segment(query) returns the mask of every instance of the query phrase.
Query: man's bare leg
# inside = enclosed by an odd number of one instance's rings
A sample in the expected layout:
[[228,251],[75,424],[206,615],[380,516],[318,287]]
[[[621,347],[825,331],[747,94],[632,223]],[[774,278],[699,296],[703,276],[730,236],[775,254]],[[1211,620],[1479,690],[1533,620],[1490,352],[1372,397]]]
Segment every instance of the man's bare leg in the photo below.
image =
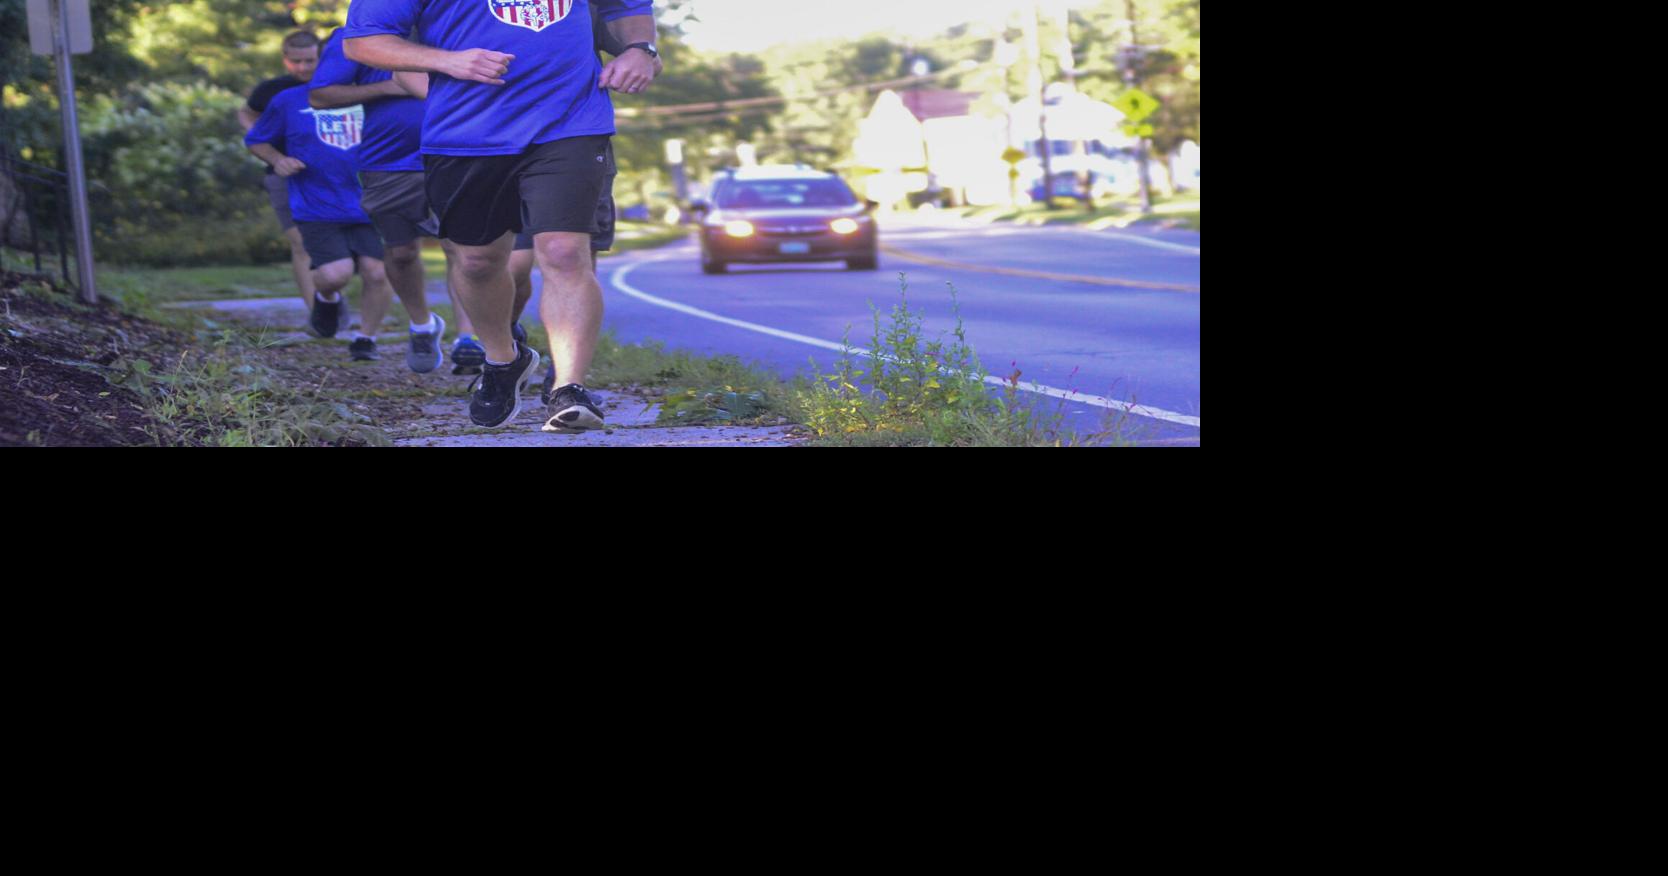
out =
[[419,244],[415,241],[407,245],[386,248],[385,270],[388,282],[406,310],[412,325],[427,325],[431,319],[427,303],[423,268]]
[[392,304],[393,294],[382,260],[361,255],[358,260],[362,286],[361,319],[360,334],[375,339]]
[[509,363],[515,360],[517,353],[510,329],[514,291],[514,285],[507,267],[514,240],[514,233],[506,233],[493,243],[482,246],[458,246],[459,264],[456,272],[457,294],[475,329],[490,362]]
[[293,226],[283,232],[291,249],[292,269],[298,289],[307,307],[310,311],[315,299],[316,287],[313,281],[309,257],[305,250],[299,228]]
[[531,275],[536,259],[534,249],[512,251],[510,262],[510,269],[514,283],[515,291],[513,306],[514,320],[519,320],[530,300],[532,289]]
[[455,325],[459,337],[475,335],[473,324],[457,296],[458,283],[456,272],[461,261],[456,246],[449,241],[441,240],[441,246],[446,259],[447,269],[447,292],[453,307]]
[[544,280],[540,314],[551,344],[551,355],[557,378],[556,385],[583,384],[596,347],[604,310],[601,290],[595,274],[589,233],[547,232],[536,235],[534,249]]

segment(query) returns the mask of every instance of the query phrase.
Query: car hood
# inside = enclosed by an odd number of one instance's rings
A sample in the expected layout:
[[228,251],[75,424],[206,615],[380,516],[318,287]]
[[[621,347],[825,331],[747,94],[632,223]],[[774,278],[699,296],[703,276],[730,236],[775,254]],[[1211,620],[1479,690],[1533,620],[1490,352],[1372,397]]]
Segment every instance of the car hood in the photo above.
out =
[[780,224],[802,223],[808,221],[826,221],[843,217],[854,218],[864,214],[863,204],[846,207],[831,207],[776,209],[750,209],[720,208],[712,217],[713,221],[731,221],[743,219],[765,227]]

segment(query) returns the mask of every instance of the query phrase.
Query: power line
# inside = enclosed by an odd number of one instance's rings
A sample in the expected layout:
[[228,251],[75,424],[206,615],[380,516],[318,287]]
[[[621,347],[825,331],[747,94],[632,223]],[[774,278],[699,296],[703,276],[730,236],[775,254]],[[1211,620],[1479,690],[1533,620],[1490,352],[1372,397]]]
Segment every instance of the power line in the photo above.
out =
[[615,113],[619,118],[645,121],[694,113],[710,114],[713,118],[734,114],[736,109],[770,108],[796,101],[806,101],[854,91],[873,91],[917,85],[963,75],[994,65],[987,63],[970,66],[957,66],[937,73],[864,83],[813,92],[809,94],[648,107],[644,108],[618,108]]

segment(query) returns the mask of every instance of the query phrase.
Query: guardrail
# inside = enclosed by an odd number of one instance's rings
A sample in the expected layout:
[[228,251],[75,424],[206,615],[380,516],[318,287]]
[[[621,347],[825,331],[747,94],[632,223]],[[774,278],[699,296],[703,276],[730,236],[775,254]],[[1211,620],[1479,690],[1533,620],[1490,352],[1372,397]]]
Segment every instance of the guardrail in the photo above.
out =
[[[77,275],[70,267],[74,252],[74,237],[69,228],[69,205],[70,193],[68,176],[63,172],[17,158],[5,145],[0,144],[0,268],[22,269],[32,261],[35,274],[46,274],[51,261],[43,262],[43,250],[48,250],[55,258],[58,278],[66,285],[80,290]],[[20,265],[12,266],[6,254],[8,249],[29,254]],[[43,233],[43,226],[50,226],[50,235]]]

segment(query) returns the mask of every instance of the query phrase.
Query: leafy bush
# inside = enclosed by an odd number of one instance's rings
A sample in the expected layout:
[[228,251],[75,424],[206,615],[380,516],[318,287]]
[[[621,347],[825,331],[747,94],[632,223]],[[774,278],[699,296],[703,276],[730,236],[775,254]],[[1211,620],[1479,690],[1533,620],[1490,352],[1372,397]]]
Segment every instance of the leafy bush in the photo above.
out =
[[96,251],[100,261],[161,267],[229,263],[260,263],[286,260],[289,250],[270,214],[261,184],[262,167],[246,150],[235,114],[243,99],[230,91],[207,85],[161,82],[135,86],[119,96],[96,95],[86,102],[82,125],[92,199]]

